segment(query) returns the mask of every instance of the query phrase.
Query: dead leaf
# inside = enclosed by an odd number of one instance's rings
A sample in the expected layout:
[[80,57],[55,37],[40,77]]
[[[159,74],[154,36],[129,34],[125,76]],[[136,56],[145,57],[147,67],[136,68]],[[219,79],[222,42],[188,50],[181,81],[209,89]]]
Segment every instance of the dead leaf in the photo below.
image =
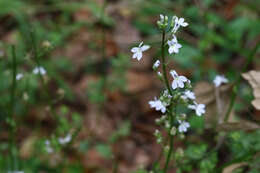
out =
[[[195,85],[194,91],[197,97],[196,100],[199,103],[205,104],[206,106],[206,113],[205,115],[206,127],[209,128],[211,127],[224,118],[219,116],[225,115],[227,111],[230,100],[230,95],[231,85],[222,85],[219,89],[219,102],[221,103],[221,107],[220,111],[217,107],[216,97],[216,93],[214,85],[207,82],[200,82]],[[233,121],[234,114],[233,111],[232,111],[228,121]]]
[[31,157],[34,147],[35,142],[38,140],[38,137],[34,135],[27,137],[22,143],[20,150],[20,157],[24,159]]
[[244,73],[243,72],[242,77],[247,80],[253,89],[253,94],[255,98],[252,102],[251,102],[254,107],[258,110],[260,110],[260,71],[255,71],[253,70],[246,73]]
[[246,162],[240,162],[242,163],[237,163],[230,165],[223,169],[222,173],[232,173],[235,169],[248,165],[248,163]]
[[146,73],[142,72],[137,72],[130,70],[132,71],[128,71],[126,76],[127,80],[127,91],[129,91],[131,93],[136,93],[141,91],[145,91],[146,90],[152,86],[153,86],[153,76],[150,75]]
[[256,123],[245,120],[241,120],[238,122],[230,122],[219,124],[216,128],[217,131],[225,131],[227,132],[241,130],[246,131],[255,130],[260,128],[260,125],[256,124]]

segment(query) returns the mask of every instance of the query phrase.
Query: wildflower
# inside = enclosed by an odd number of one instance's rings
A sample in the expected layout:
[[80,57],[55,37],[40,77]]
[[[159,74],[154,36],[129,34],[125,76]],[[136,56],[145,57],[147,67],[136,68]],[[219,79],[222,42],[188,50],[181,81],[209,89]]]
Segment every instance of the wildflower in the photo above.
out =
[[189,123],[185,121],[179,121],[181,120],[177,121],[181,124],[179,125],[178,130],[180,133],[184,132],[188,131],[187,130],[190,126],[190,124]]
[[177,39],[173,34],[173,36],[172,40],[168,40],[168,42],[167,42],[169,47],[168,51],[170,55],[171,54],[174,52],[174,53],[178,53],[179,52],[179,48],[183,47],[182,46],[182,45],[178,43]]
[[175,70],[171,70],[170,74],[171,74],[174,79],[172,83],[172,88],[175,89],[179,87],[180,88],[184,88],[184,82],[187,82],[188,79],[184,76],[179,76]]
[[176,33],[180,26],[184,27],[188,26],[188,23],[186,22],[184,22],[184,18],[179,18],[176,16],[173,18],[174,22],[174,27],[172,31],[174,33]]
[[160,19],[161,20],[157,21],[157,23],[160,29],[161,28],[165,28],[167,26],[168,22],[168,16],[160,14]]
[[155,108],[158,112],[159,110],[163,113],[167,112],[166,111],[166,108],[164,104],[163,105],[163,101],[162,103],[159,99],[157,101],[156,97],[154,101],[149,101],[149,104],[151,108]]
[[141,42],[138,47],[135,47],[131,49],[131,51],[133,54],[132,58],[135,59],[136,57],[138,61],[141,60],[142,56],[142,52],[147,50],[151,47],[148,45],[143,45],[143,42]]
[[58,138],[59,143],[62,145],[69,143],[71,140],[71,136],[69,133],[66,137],[62,138],[60,138],[62,137]]
[[159,136],[160,134],[160,132],[157,128],[154,133],[155,136]]
[[168,98],[169,99],[173,97],[169,94],[169,93],[168,89],[165,89],[163,92],[163,96],[164,98]]
[[45,143],[46,148],[45,148],[48,153],[53,153],[53,149],[50,145],[50,141],[48,140],[46,140]]
[[21,73],[20,73],[16,75],[16,80],[18,80],[22,79],[24,75]]
[[169,121],[165,121],[165,126],[168,130],[170,127],[170,122]]
[[217,75],[213,81],[213,82],[215,85],[215,87],[219,87],[222,83],[228,83],[228,79],[224,77],[226,76],[222,75]]
[[35,74],[39,74],[44,75],[46,74],[46,70],[42,67],[37,67],[33,69],[33,73]]
[[176,128],[174,127],[173,126],[170,132],[171,135],[175,135],[176,133]]
[[185,94],[180,97],[184,99],[184,100],[189,99],[194,100],[195,98],[195,96],[194,92],[190,91],[191,90],[187,90],[183,93]]
[[160,61],[158,59],[153,65],[153,69],[157,69],[159,67],[160,63]]
[[194,110],[195,110],[196,114],[199,116],[200,116],[205,113],[205,105],[203,104],[199,104],[194,101],[194,105],[189,105],[188,108]]

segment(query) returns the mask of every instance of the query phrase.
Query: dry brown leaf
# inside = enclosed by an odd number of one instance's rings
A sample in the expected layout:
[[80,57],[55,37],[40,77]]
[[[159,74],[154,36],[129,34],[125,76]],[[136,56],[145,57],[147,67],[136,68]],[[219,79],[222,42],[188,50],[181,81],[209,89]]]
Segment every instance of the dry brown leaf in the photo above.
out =
[[34,135],[27,137],[22,143],[20,150],[20,157],[26,159],[24,158],[28,158],[31,157],[31,153],[32,154],[35,142],[38,140],[38,137]]
[[255,130],[260,128],[260,125],[257,124],[253,122],[245,120],[241,120],[238,122],[230,122],[219,124],[216,128],[217,131],[227,131],[225,132],[234,131],[241,130],[246,131]]
[[[197,97],[196,100],[199,103],[205,104],[206,106],[206,113],[205,115],[206,127],[209,128],[213,125],[218,121],[219,121],[224,118],[219,116],[221,116],[225,115],[226,111],[227,111],[230,100],[230,92],[231,86],[229,85],[222,85],[219,89],[219,101],[221,104],[221,108],[217,108],[216,97],[216,89],[213,84],[211,84],[207,82],[200,82],[195,85],[194,91]],[[233,121],[234,114],[233,111],[232,111],[228,121]]]
[[146,90],[152,86],[154,80],[152,78],[154,77],[144,72],[136,72],[131,70],[129,71],[128,71],[126,75],[127,81],[127,91],[129,91],[131,93],[135,93]]
[[253,94],[255,98],[252,102],[251,102],[254,107],[258,110],[260,110],[260,71],[255,71],[253,70],[246,73],[244,73],[243,72],[242,77],[247,80],[253,89]]
[[248,165],[248,163],[246,162],[240,162],[242,163],[237,163],[230,165],[223,169],[222,173],[232,173],[235,169]]

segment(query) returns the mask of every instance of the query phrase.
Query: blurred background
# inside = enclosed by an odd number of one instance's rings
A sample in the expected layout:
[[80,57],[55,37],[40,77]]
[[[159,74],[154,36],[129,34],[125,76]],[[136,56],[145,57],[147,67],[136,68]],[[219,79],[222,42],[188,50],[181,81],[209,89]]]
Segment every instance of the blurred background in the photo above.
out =
[[[179,149],[175,157],[180,159],[180,167],[170,169],[170,173],[179,172],[221,172],[227,164],[246,162],[245,166],[237,171],[244,172],[259,173],[260,133],[259,129],[260,113],[250,103],[254,97],[250,86],[244,79],[239,86],[238,96],[229,122],[247,122],[235,126],[229,125],[212,130],[217,118],[215,97],[212,81],[217,74],[225,74],[231,84],[221,88],[221,101],[226,111],[229,101],[232,85],[251,52],[260,39],[260,22],[259,13],[260,1],[246,0],[36,0],[0,0],[0,159],[0,172],[4,173],[12,169],[24,171],[24,173],[127,173],[143,173],[153,168],[154,164],[160,156],[161,149],[153,134],[158,127],[154,120],[162,115],[150,108],[148,102],[160,93],[164,87],[152,69],[152,64],[160,55],[160,44],[161,36],[156,24],[160,14],[183,17],[190,24],[177,35],[182,47],[179,54],[168,56],[170,66],[180,74],[187,76],[193,83],[199,102],[207,104],[207,114],[203,117],[197,117],[189,119],[192,129],[188,132],[185,140],[177,139],[175,145]],[[138,45],[141,41],[152,46],[150,50],[145,52],[142,61],[134,60],[130,51],[132,47]],[[227,133],[227,137],[220,149],[212,154],[205,156],[206,152],[215,146],[218,130]],[[17,73],[23,74],[22,78],[17,80],[15,90],[12,83],[14,66],[13,62],[14,52],[16,59],[15,65]],[[259,50],[247,70],[260,70]],[[39,66],[46,70],[46,75],[35,75],[32,70]],[[12,51],[11,45],[15,45]]]

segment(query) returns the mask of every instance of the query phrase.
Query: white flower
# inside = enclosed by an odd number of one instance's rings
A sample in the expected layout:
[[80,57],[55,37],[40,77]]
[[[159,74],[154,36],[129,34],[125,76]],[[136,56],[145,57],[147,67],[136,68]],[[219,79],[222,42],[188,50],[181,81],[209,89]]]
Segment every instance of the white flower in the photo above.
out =
[[141,60],[142,56],[142,52],[147,50],[151,47],[148,45],[143,45],[143,42],[141,42],[138,47],[135,47],[131,49],[131,51],[133,54],[132,58],[135,59],[136,57],[138,61]]
[[180,88],[184,88],[184,82],[187,82],[188,79],[184,76],[179,76],[175,70],[171,70],[170,73],[174,79],[172,83],[172,88],[175,89],[179,87]]
[[44,75],[46,74],[46,70],[42,67],[37,67],[33,69],[33,73],[35,74],[39,74]]
[[179,121],[181,120],[178,121],[180,124],[178,128],[178,130],[181,134],[183,132],[187,132],[187,130],[190,126],[190,124],[189,123],[185,121]]
[[60,138],[62,137],[58,138],[59,143],[62,145],[69,143],[71,140],[71,136],[69,133],[66,137],[62,138]]
[[20,73],[16,75],[16,80],[18,80],[22,79],[24,75],[21,73]]
[[158,27],[163,27],[167,26],[168,22],[168,16],[166,16],[162,14],[160,14],[160,19],[158,22],[157,20],[157,24],[160,26]]
[[157,74],[160,79],[162,78],[162,74],[159,70],[157,73]]
[[176,33],[180,26],[184,27],[188,26],[188,23],[186,22],[184,22],[184,18],[178,18],[176,15],[175,18],[172,19],[176,20],[174,22],[174,27],[172,31],[174,33]]
[[162,102],[158,99],[158,101],[155,97],[154,101],[149,101],[149,104],[151,108],[155,108],[158,112],[159,110],[163,113],[167,112],[166,111],[166,108]]
[[157,69],[159,67],[160,63],[160,61],[158,59],[153,65],[153,69]]
[[169,47],[168,51],[170,55],[171,54],[174,52],[174,53],[178,53],[179,52],[179,48],[183,47],[182,46],[182,45],[178,43],[177,39],[173,34],[173,36],[172,40],[168,40],[168,42],[167,42]]
[[223,83],[228,83],[228,79],[227,78],[226,79],[224,75],[217,75],[213,81],[213,83],[214,83],[216,87],[218,87]]
[[45,148],[48,153],[53,153],[54,150],[53,149],[50,145],[50,141],[48,140],[45,141],[45,147],[47,148]]
[[194,100],[196,98],[194,92],[190,91],[191,90],[187,90],[183,93],[185,94],[180,97],[184,99],[186,99],[184,100],[189,99]]
[[199,104],[194,101],[194,105],[189,105],[188,108],[194,110],[195,110],[196,114],[199,116],[200,116],[205,113],[205,105],[203,104]]

